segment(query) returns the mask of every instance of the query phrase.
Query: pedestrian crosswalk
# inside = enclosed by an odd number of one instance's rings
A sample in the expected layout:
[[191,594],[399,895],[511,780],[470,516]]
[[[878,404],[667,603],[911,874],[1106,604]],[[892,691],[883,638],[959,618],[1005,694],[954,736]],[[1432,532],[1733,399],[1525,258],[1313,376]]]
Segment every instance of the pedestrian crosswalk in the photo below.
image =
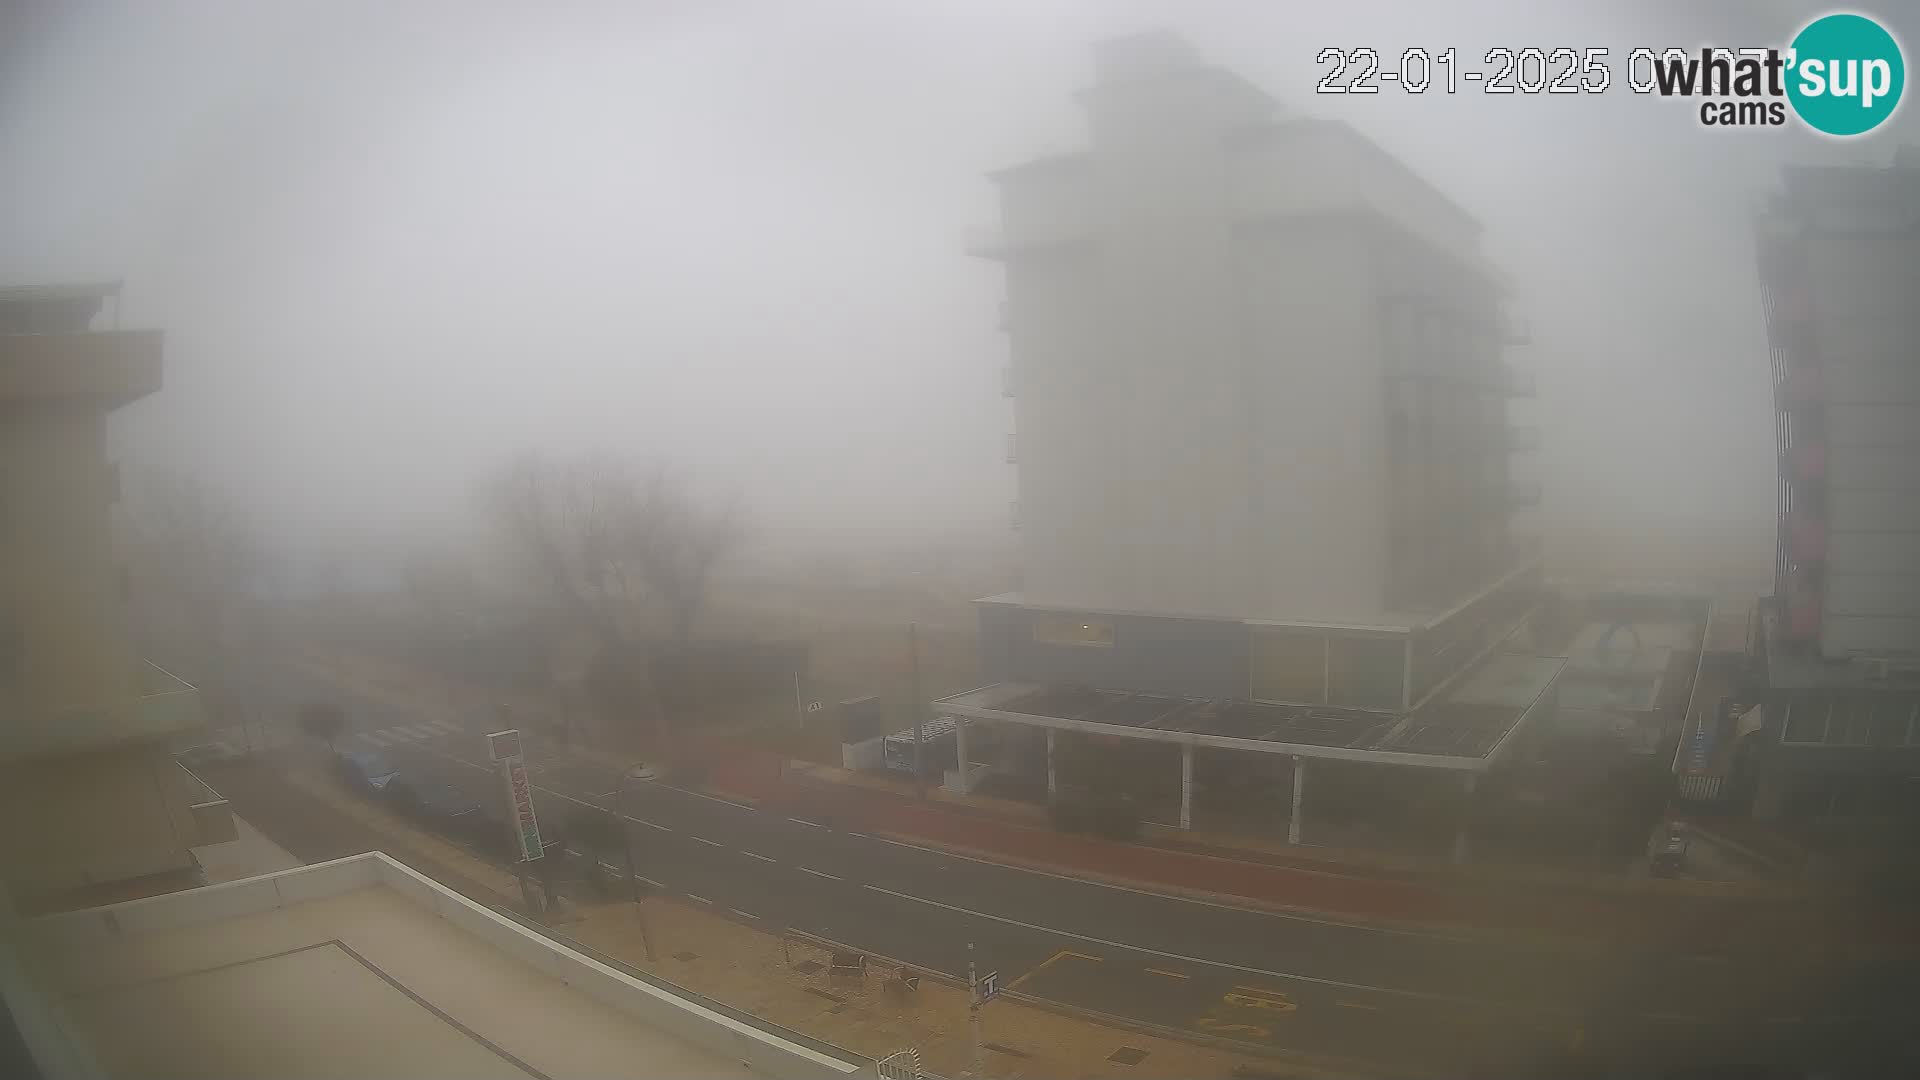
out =
[[386,728],[355,732],[353,738],[380,748],[385,748],[398,744],[416,742],[461,733],[465,730],[453,722],[442,720],[434,720],[415,724],[393,725]]

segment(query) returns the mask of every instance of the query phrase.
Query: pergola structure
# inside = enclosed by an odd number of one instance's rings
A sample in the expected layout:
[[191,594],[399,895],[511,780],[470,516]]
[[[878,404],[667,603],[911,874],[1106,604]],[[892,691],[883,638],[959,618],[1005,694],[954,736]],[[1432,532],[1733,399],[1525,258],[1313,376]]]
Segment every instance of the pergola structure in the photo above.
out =
[[[1180,827],[1191,828],[1194,748],[1203,747],[1291,757],[1294,772],[1288,841],[1299,844],[1308,759],[1447,771],[1459,776],[1464,790],[1471,794],[1479,776],[1495,766],[1550,706],[1554,682],[1565,665],[1565,657],[1496,654],[1431,703],[1409,713],[1235,700],[1210,700],[1088,688],[1017,683],[991,684],[934,701],[935,714],[954,718],[959,765],[956,784],[963,794],[971,787],[966,731],[969,721],[992,721],[1046,730],[1048,798],[1058,795],[1054,736],[1061,731],[1174,744],[1181,747]],[[1456,856],[1465,856],[1465,833],[1456,839]]]

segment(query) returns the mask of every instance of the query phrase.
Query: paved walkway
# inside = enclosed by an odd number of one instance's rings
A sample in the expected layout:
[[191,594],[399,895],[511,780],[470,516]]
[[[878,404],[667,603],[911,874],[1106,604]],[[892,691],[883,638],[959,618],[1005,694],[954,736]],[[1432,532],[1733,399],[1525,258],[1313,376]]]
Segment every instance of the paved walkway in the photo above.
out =
[[[870,785],[812,783],[785,770],[782,755],[742,741],[693,737],[680,749],[706,762],[708,786],[729,796],[774,804],[790,813],[823,817],[846,829],[876,833],[1051,872],[1144,885],[1152,889],[1316,913],[1335,920],[1444,927],[1505,934],[1684,943],[1689,950],[1718,949],[1742,941],[1787,939],[1809,944],[1809,921],[1851,942],[1863,936],[1911,944],[1920,927],[1813,919],[1802,904],[1786,900],[1728,899],[1739,887],[1716,893],[1716,883],[1692,883],[1697,895],[1621,893],[1579,887],[1529,886],[1508,880],[1439,882],[1225,857],[1142,844],[1112,843],[1060,833],[1047,826],[1017,824],[934,799],[926,801]],[[365,693],[441,713],[458,694],[440,688],[404,687],[390,670],[373,679],[360,671],[353,680]],[[575,747],[565,753],[620,770],[630,756]]]
[[[1804,942],[1810,913],[1798,902],[1749,899],[1727,900],[1712,893],[1713,883],[1697,883],[1702,895],[1662,895],[1519,887],[1508,881],[1444,887],[1435,883],[1346,874],[1177,851],[1149,845],[1107,842],[1003,821],[863,785],[834,785],[812,782],[782,769],[778,757],[735,746],[711,764],[709,787],[850,830],[877,833],[1058,873],[1135,883],[1170,892],[1233,898],[1355,921],[1455,927],[1467,930],[1565,937],[1685,942],[1689,949],[1711,949],[1787,933]],[[1881,926],[1872,931],[1905,942],[1914,937],[1911,927]],[[1858,922],[1834,929],[1850,935],[1863,929]]]

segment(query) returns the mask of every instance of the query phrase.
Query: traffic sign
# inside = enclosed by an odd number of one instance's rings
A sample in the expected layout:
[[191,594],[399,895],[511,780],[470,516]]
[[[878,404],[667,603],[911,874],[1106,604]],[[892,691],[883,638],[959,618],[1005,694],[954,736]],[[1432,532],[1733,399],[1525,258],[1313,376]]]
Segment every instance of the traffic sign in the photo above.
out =
[[977,986],[977,1001],[983,1003],[995,997],[1000,990],[998,983],[999,972],[995,970],[980,977]]

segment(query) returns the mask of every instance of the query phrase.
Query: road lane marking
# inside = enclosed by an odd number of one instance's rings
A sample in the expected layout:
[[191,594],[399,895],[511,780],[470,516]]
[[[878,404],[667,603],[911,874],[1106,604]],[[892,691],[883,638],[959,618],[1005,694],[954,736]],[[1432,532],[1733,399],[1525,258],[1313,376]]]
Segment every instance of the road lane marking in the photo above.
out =
[[1186,974],[1157,968],[1147,967],[1144,970],[1152,974],[1184,980],[1190,979],[1190,976]]
[[728,805],[738,809],[753,811],[756,807],[735,800],[665,784],[661,784],[657,786],[709,801]]
[[944,903],[864,883],[862,888],[898,898],[974,917],[1117,949],[1214,968],[1236,971],[1277,979],[1365,992],[1390,994],[1409,998],[1548,1015],[1573,1015],[1575,1010],[1562,1007],[1540,1006],[1433,992],[1381,986],[1302,974],[1276,971],[1180,954],[1026,922]]
[[802,865],[796,864],[796,869],[802,872],[818,877],[834,881],[843,881],[844,879],[828,873]]
[[758,921],[759,917],[753,913],[736,908],[728,909],[734,914],[750,920]]
[[654,888],[663,890],[667,887],[661,882],[642,875],[635,875],[636,879],[646,883]]
[[725,845],[709,839],[695,835],[689,834],[691,838],[697,842],[714,847],[724,847]]
[[711,906],[714,902],[703,896],[697,894],[687,893],[686,896],[690,899],[699,903]]
[[674,830],[669,827],[659,824],[649,820],[625,815],[622,815],[624,820],[646,826],[660,831],[673,832]]
[[1380,1006],[1348,1001],[1337,1001],[1336,1004],[1339,1007],[1371,1011],[1380,1011]]
[[816,828],[825,828],[825,826],[815,822],[804,819],[788,816],[786,820],[805,826]]
[[[917,851],[942,858],[959,859],[1012,872],[1031,874],[1074,883],[1081,886],[1126,892],[1161,900],[1201,905],[1255,916],[1337,927],[1387,935],[1427,938],[1481,945],[1485,940],[1474,936],[1440,931],[1376,925],[1298,914],[1277,912],[1195,897],[1135,887],[989,860],[902,841],[849,831],[847,835]],[[1323,876],[1325,871],[1298,871]]]
[[1085,956],[1081,954],[1062,949],[1055,952],[1046,959],[1008,985],[1008,989],[1016,989],[1023,983],[1033,978],[1057,961],[1069,956]]
[[776,859],[754,852],[742,849],[741,854],[757,860],[769,863],[777,863]]

